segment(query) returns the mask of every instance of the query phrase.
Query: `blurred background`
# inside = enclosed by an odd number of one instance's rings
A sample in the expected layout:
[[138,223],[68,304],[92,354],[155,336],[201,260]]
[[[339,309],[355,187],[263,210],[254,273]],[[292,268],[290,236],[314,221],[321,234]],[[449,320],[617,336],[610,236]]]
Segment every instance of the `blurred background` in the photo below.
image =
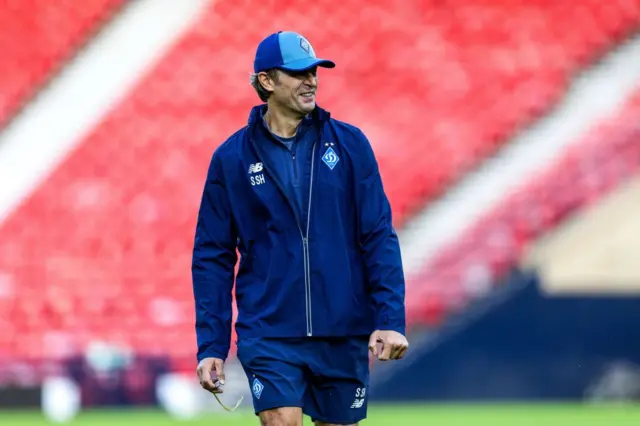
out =
[[411,351],[402,363],[372,363],[369,424],[436,425],[640,425],[640,255],[640,0],[261,0],[0,0],[0,425],[37,425],[52,421],[86,425],[109,424],[258,424],[251,412],[249,386],[232,350],[227,366],[226,405],[245,397],[238,412],[226,413],[197,385],[190,263],[196,215],[212,150],[246,123],[250,107],[260,102],[248,81],[256,47],[267,34],[281,29],[304,33],[319,55],[337,61],[335,70],[320,70],[319,104],[337,118],[360,126],[374,145],[400,237],[407,277],[407,314]]

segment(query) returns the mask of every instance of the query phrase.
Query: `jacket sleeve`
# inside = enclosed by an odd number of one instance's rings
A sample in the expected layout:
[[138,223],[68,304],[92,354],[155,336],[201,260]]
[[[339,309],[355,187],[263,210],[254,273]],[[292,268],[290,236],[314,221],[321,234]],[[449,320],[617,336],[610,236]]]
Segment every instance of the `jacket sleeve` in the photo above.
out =
[[358,205],[359,227],[359,239],[366,266],[367,275],[376,309],[376,320],[375,329],[380,330],[391,330],[396,331],[404,335],[406,326],[405,311],[405,283],[398,237],[392,225],[392,214],[390,204],[384,191],[378,164],[370,144],[365,135],[360,132],[360,136],[363,140],[360,145],[363,149],[359,150],[356,169],[356,196]]
[[234,270],[237,259],[236,249],[237,233],[231,213],[230,204],[222,175],[218,156],[215,152],[210,164],[198,214],[192,260],[192,277],[196,316],[195,323],[197,342],[197,361],[210,357],[226,359],[230,348],[232,317],[232,291],[234,280]]

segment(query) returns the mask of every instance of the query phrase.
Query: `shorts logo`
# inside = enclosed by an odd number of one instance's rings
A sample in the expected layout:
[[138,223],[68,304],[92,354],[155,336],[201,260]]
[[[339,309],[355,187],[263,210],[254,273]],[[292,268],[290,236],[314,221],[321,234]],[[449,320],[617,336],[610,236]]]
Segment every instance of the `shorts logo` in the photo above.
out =
[[335,151],[334,152],[333,148],[329,147],[322,157],[323,162],[332,170],[333,170],[339,160],[339,158]]
[[351,406],[352,409],[362,408],[364,404],[366,392],[366,388],[362,387],[364,388],[357,388],[354,401]]
[[252,385],[252,391],[256,398],[260,399],[262,392],[264,388],[263,384],[256,378],[255,378]]

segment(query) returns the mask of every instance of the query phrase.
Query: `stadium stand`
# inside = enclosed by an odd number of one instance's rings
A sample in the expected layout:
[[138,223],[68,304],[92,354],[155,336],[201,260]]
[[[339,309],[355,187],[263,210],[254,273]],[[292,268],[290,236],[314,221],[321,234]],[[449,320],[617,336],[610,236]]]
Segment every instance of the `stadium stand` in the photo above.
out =
[[407,308],[416,322],[434,325],[446,318],[447,314],[458,311],[477,295],[485,294],[489,286],[518,264],[534,241],[583,208],[590,207],[619,186],[640,173],[640,129],[637,124],[640,119],[640,90],[638,90],[614,117],[595,126],[583,139],[576,143],[537,178],[507,197],[494,209],[481,219],[456,242],[439,253],[435,259],[422,267],[422,272],[408,284],[409,298]]
[[534,243],[522,260],[522,265],[528,269],[535,270],[541,281],[541,286],[547,294],[596,294],[600,295],[623,294],[640,294],[640,264],[637,260],[637,255],[640,251],[640,216],[637,211],[640,204],[640,173],[633,180],[624,183],[608,194],[597,204],[581,210],[560,226]]
[[2,65],[0,76],[0,126],[4,126],[23,104],[29,100],[74,54],[93,35],[103,22],[123,4],[126,0],[84,0],[80,2],[72,0],[62,0],[51,2],[44,0],[22,0],[5,3],[0,9],[0,61]]
[[[640,1],[585,1],[575,10],[570,2],[509,3],[450,1],[372,1],[363,11],[356,0],[326,0],[300,6],[289,1],[268,2],[257,10],[250,1],[219,1],[211,4],[207,12],[127,98],[94,129],[80,145],[0,227],[0,319],[0,350],[0,354],[23,358],[56,358],[83,351],[94,341],[126,345],[146,354],[165,354],[192,362],[194,347],[192,301],[189,271],[195,218],[207,165],[213,149],[246,121],[248,108],[258,101],[248,84],[248,73],[256,44],[266,33],[296,24],[297,30],[307,35],[316,49],[340,64],[330,75],[322,73],[321,101],[336,117],[362,125],[378,155],[398,226],[464,173],[501,146],[510,135],[552,106],[571,76],[627,36],[640,23]],[[493,276],[515,260],[518,252],[509,250],[526,242],[541,229],[525,219],[545,189],[537,186],[513,198],[520,208],[496,212],[455,248],[444,253],[433,269],[420,278],[421,287],[413,290],[410,309],[432,324],[429,314],[438,303],[445,305],[467,297],[461,279],[470,258],[490,265]],[[566,210],[594,194],[577,190],[545,207],[543,219],[550,225]],[[490,259],[478,254],[476,240],[490,245],[493,225],[514,229],[516,240],[489,251]],[[614,155],[603,145],[594,142],[593,155]],[[333,18],[320,28],[316,22],[330,11]],[[424,299],[435,292],[456,295]],[[634,146],[618,142],[631,152]],[[572,160],[577,174],[580,162]]]

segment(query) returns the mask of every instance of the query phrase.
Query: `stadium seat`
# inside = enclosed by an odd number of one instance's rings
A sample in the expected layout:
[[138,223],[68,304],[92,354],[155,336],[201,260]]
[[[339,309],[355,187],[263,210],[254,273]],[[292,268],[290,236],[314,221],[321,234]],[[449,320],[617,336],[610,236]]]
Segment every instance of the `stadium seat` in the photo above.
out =
[[640,119],[640,88],[613,118],[595,125],[588,135],[573,144],[567,152],[553,163],[538,177],[516,192],[507,197],[460,238],[441,252],[432,260],[421,268],[421,272],[411,279],[407,291],[408,315],[416,325],[435,325],[443,321],[443,317],[435,317],[428,310],[433,304],[445,306],[440,313],[446,317],[457,312],[477,296],[486,294],[488,284],[498,281],[509,269],[517,264],[531,242],[579,209],[587,207],[596,202],[619,185],[640,172],[640,133],[637,124]]
[[2,68],[0,75],[0,127],[4,126],[16,111],[34,95],[93,34],[108,17],[123,4],[125,0],[84,0],[80,2],[72,0],[60,0],[53,2],[42,0],[22,0],[10,2],[5,2],[0,7],[0,61]]

